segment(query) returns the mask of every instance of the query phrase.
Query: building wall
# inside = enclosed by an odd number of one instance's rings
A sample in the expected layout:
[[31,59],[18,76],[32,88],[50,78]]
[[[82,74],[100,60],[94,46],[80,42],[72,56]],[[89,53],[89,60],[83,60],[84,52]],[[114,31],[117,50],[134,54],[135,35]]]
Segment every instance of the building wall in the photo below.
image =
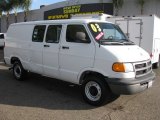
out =
[[112,3],[112,0],[67,0],[69,1],[65,1],[53,4],[47,6],[43,8],[42,7],[43,11],[47,11],[53,9],[67,6],[81,4],[97,3]]
[[[69,1],[65,1],[49,5],[44,7],[40,9],[30,11],[28,15],[28,21],[43,20],[44,18],[44,12],[50,10],[61,7],[73,5],[80,4],[98,3],[110,3],[113,1],[111,0],[67,0]],[[124,0],[124,4],[122,8],[119,11],[119,15],[122,16],[132,16],[141,15],[140,10],[140,6],[135,2],[138,0]],[[145,0],[146,2],[144,6],[144,15],[156,14],[156,15],[160,17],[160,0]],[[1,25],[1,32],[5,32],[7,31],[6,22],[6,16],[2,16]],[[23,22],[24,20],[24,13],[23,12],[19,13],[18,14],[17,19],[18,17],[18,22]],[[11,14],[9,17],[9,24],[14,23],[14,14]]]
[[[141,15],[141,11],[140,7],[137,3],[136,1],[138,0],[124,0],[124,2],[123,6],[119,11],[119,15],[124,16],[130,16],[137,15]],[[144,15],[148,15],[155,14],[160,17],[160,6],[159,8],[160,4],[160,0],[145,0],[144,9]]]
[[[27,16],[28,21],[32,21],[43,20],[43,13],[42,9],[37,9],[39,10],[33,10],[28,13],[28,18]],[[3,15],[1,19],[1,32],[6,32],[7,30],[7,24],[6,20],[7,20],[5,15]],[[21,12],[19,14],[18,12],[17,18],[17,22],[24,22],[24,14],[25,13]],[[9,17],[9,24],[15,23],[15,15],[14,14],[10,14]]]

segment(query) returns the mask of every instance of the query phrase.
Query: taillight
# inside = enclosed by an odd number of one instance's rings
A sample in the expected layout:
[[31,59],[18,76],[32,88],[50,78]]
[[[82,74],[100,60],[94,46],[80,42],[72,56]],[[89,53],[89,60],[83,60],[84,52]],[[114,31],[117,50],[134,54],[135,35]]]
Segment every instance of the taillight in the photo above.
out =
[[154,57],[153,56],[152,52],[150,55],[150,58]]

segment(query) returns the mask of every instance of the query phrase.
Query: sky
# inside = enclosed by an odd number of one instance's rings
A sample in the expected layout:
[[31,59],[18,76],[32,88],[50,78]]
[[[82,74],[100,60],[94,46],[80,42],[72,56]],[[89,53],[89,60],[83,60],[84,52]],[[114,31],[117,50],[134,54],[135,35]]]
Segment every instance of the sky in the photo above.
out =
[[32,11],[34,9],[39,9],[40,7],[40,5],[48,5],[59,2],[64,1],[66,0],[32,0],[32,4],[31,7]]

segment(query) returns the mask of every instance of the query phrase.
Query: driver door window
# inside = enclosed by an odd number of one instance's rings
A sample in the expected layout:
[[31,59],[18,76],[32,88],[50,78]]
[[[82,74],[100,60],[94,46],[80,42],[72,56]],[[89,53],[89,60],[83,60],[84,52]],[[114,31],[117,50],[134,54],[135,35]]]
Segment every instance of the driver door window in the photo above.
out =
[[66,36],[66,40],[67,42],[82,43],[90,43],[90,40],[86,30],[84,26],[82,25],[68,25],[67,28]]

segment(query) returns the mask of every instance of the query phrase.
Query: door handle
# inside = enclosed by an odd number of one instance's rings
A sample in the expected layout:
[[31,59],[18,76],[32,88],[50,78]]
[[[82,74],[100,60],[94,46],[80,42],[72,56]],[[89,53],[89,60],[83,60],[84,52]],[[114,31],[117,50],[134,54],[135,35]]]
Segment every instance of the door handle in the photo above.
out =
[[51,47],[48,45],[44,45],[44,47]]
[[66,46],[62,46],[62,49],[68,49],[70,48]]

